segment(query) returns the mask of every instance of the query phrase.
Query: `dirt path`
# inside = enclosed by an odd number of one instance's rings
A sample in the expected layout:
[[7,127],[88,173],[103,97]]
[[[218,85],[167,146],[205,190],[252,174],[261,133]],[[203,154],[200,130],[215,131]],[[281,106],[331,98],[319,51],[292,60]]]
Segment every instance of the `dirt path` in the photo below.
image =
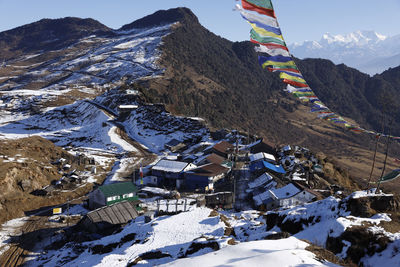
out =
[[[128,135],[124,125],[120,121],[120,115],[114,111],[96,102],[87,100],[86,102],[93,105],[107,114],[107,115],[113,119],[107,121],[111,124],[117,127],[117,134],[125,141],[134,147],[137,151],[132,152],[128,152],[123,155],[123,158],[133,158],[136,160],[132,164],[129,171],[127,171],[125,176],[132,176],[132,173],[136,167],[137,168],[139,163],[145,166],[151,163],[156,159],[156,155],[152,153],[146,149],[139,143]],[[115,164],[119,164],[118,160]]]

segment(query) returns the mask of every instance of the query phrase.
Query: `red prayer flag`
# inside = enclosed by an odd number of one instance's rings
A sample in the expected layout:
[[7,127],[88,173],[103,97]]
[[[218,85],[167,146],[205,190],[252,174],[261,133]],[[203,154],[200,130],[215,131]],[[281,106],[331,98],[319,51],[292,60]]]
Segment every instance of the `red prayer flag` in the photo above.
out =
[[302,87],[308,87],[308,85],[303,83],[298,82],[289,80],[287,79],[283,79],[283,81],[284,83],[292,85],[293,86],[300,87],[304,88]]
[[276,17],[275,13],[273,9],[269,9],[257,6],[253,4],[246,1],[247,0],[242,0],[242,4],[243,8],[248,10],[257,12],[257,13],[266,15],[271,17],[276,18]]

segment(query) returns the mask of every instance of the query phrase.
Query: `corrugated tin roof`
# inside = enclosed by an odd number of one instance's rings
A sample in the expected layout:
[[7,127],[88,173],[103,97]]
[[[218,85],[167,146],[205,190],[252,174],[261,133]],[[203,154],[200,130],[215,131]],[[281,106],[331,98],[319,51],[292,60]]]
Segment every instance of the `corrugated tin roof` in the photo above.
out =
[[222,164],[225,160],[226,159],[214,153],[211,154],[206,157],[206,160],[211,163],[220,164]]
[[277,173],[281,173],[284,174],[286,173],[282,166],[280,165],[275,165],[270,163],[266,161],[263,161],[263,165],[267,168]]
[[111,224],[121,224],[126,223],[135,218],[139,216],[135,206],[137,206],[135,202],[124,201],[122,202],[116,203],[112,205],[103,207],[96,210],[90,212],[86,215],[91,222],[94,223],[107,222]]
[[275,162],[276,160],[275,156],[272,155],[264,152],[258,152],[260,153],[253,154],[249,156],[249,158],[251,162],[256,161],[262,159],[270,160],[271,161]]
[[226,153],[230,151],[228,150],[233,150],[234,148],[234,146],[228,142],[226,141],[222,141],[213,146],[214,149],[223,153]]
[[136,186],[131,182],[125,182],[121,183],[117,183],[100,186],[99,189],[103,193],[105,197],[109,197],[114,196],[126,194],[134,192],[138,191],[137,190]]
[[264,173],[252,182],[248,183],[248,187],[252,189],[260,186],[265,184],[269,182],[274,179],[267,173]]
[[181,172],[186,168],[189,163],[176,161],[166,160],[161,160],[151,168],[153,169],[151,170],[156,170],[168,172],[173,172],[178,173],[176,172]]
[[212,163],[210,163],[201,166],[195,169],[189,170],[191,171],[186,173],[189,173],[202,176],[214,176],[229,172],[229,168],[224,167],[220,165]]
[[301,192],[296,186],[291,183],[279,189],[274,189],[268,190],[273,193],[274,196],[279,199],[284,199],[289,198]]
[[148,192],[158,195],[169,195],[172,193],[169,191],[161,188],[155,187],[150,187],[148,186],[143,188],[139,191],[144,192]]

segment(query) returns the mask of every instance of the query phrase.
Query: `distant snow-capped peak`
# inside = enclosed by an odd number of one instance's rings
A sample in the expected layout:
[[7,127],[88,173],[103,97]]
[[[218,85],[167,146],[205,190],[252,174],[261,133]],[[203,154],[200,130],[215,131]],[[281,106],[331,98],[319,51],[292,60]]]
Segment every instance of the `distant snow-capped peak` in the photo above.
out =
[[306,41],[299,43],[295,43],[289,46],[291,53],[295,56],[301,58],[323,58],[332,60],[335,64],[344,63],[349,66],[353,67],[370,74],[380,73],[390,67],[395,67],[400,65],[400,35],[388,36],[372,31],[357,31],[346,34],[337,34],[325,33],[319,41]]
[[387,36],[378,33],[374,31],[356,31],[351,33],[343,35],[339,34],[337,35],[333,35],[329,33],[325,33],[322,37],[320,41],[320,43],[325,44],[337,44],[342,45],[349,44],[351,43],[355,45],[359,45],[374,44],[384,40],[387,39]]

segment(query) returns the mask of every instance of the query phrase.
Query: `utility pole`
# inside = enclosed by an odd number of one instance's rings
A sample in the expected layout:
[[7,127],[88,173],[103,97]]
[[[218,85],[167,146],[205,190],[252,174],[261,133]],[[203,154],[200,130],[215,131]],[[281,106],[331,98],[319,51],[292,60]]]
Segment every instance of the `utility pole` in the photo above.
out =
[[390,137],[390,124],[389,126],[389,134],[387,136],[386,148],[385,155],[384,164],[381,175],[379,179],[377,187],[376,192],[378,192],[380,186],[385,170],[387,162],[388,151],[389,147]]
[[[381,102],[382,110],[384,118],[385,118],[385,116],[391,114],[388,112],[395,110],[394,99],[394,97],[386,91],[382,92],[384,93],[381,93],[379,101]],[[385,155],[384,164],[381,175],[378,181],[378,186],[377,184],[376,192],[378,192],[386,167],[390,138],[391,130],[391,126],[393,122],[393,119],[389,116],[388,117],[389,126],[388,129],[388,133],[387,138]]]
[[369,187],[371,180],[374,168],[376,159],[377,149],[380,137],[380,134],[376,135],[375,149],[374,154],[373,161],[370,174],[369,177],[367,185],[367,188],[365,189],[369,190]]
[[69,203],[70,201],[68,197],[67,202],[67,227],[69,227]]

